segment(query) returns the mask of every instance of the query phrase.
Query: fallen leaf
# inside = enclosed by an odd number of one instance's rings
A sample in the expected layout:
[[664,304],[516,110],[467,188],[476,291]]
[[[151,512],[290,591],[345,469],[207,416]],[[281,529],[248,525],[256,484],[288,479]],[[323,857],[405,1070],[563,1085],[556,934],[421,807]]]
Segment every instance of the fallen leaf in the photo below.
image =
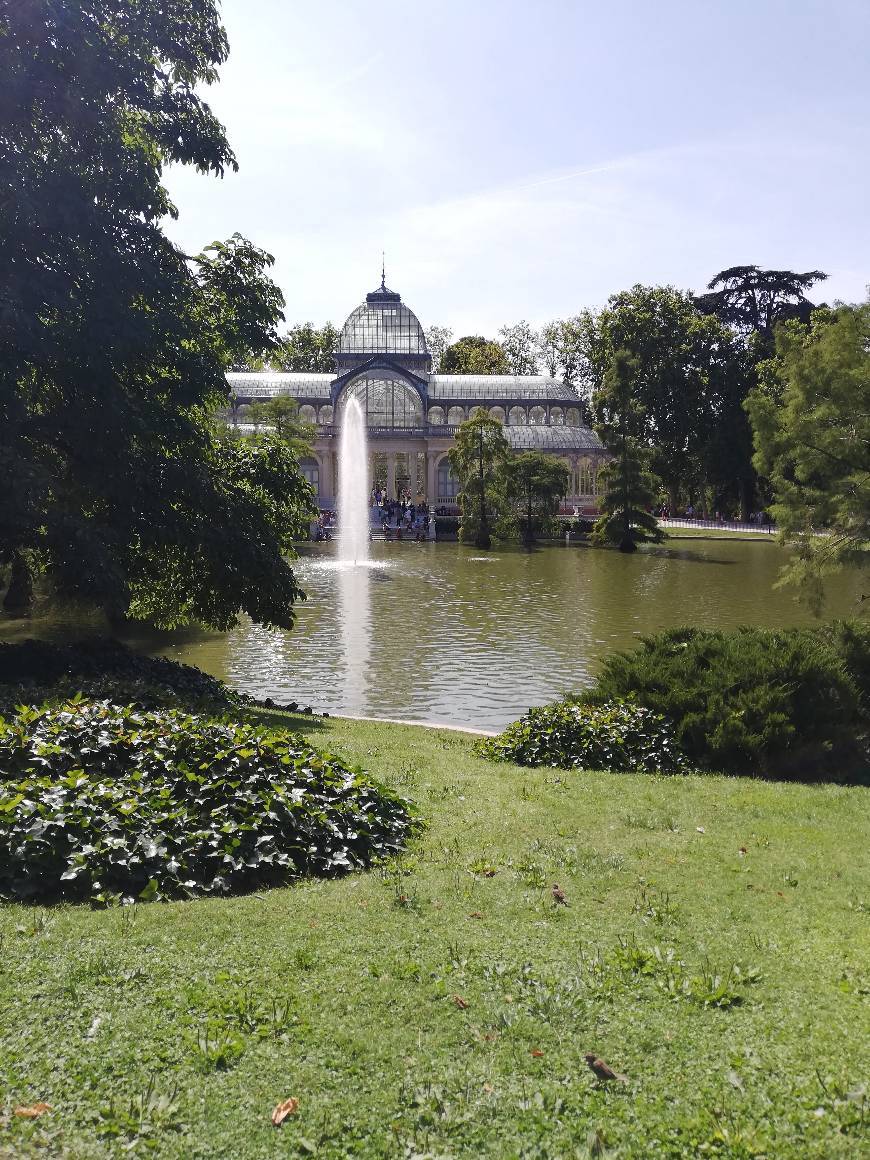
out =
[[464,1010],[468,1008],[469,1004],[467,1000],[458,994],[453,994],[452,999],[457,1008]]
[[432,904],[435,909],[439,910],[443,909],[443,903],[438,900],[434,900]]
[[296,1113],[299,1105],[298,1099],[294,1097],[290,1097],[279,1104],[273,1109],[271,1116],[272,1125],[279,1127],[289,1115]]
[[483,876],[487,878],[491,878],[495,876],[497,870],[493,869],[488,869],[484,871]]
[[530,1052],[531,1057],[539,1058],[543,1057],[544,1053],[541,1049],[533,1048]]
[[50,1111],[52,1106],[47,1103],[43,1102],[38,1102],[33,1105],[16,1107],[13,1112],[13,1115],[24,1118],[37,1118]]
[[705,827],[701,826],[696,827],[696,832],[703,834],[706,832]]
[[483,919],[484,916],[482,912],[477,911],[469,913],[469,917],[477,919]]
[[368,900],[363,899],[358,901],[358,908],[368,908],[369,904]]
[[495,1089],[492,1084],[487,1083],[483,1083],[483,1090],[489,1094],[493,1093]]

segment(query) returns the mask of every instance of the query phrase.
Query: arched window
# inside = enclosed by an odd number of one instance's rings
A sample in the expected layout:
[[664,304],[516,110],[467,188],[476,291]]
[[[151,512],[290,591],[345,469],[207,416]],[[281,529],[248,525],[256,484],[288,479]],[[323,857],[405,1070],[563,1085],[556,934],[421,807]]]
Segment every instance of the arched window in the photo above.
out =
[[564,425],[565,421],[565,417],[563,409],[559,407],[552,407],[550,411],[550,425]]
[[459,483],[452,473],[449,465],[449,461],[445,457],[439,464],[437,470],[437,500],[441,501],[446,500],[453,500],[458,495],[459,489]]
[[300,460],[300,468],[305,478],[311,485],[314,490],[315,494],[319,496],[319,465],[316,459],[312,457],[305,457]]
[[312,424],[316,423],[317,419],[317,414],[315,408],[311,405],[306,404],[300,407],[299,412],[299,417],[302,422]]
[[322,425],[328,425],[332,423],[333,419],[333,409],[331,405],[325,405],[320,408],[319,415],[319,423]]
[[356,376],[345,387],[342,398],[344,404],[351,397],[356,398],[365,410],[368,428],[420,428],[423,423],[422,405],[418,392],[401,376],[392,372],[373,370]]
[[514,426],[527,425],[528,421],[526,412],[524,408],[519,406],[513,406],[509,412],[509,425]]
[[447,419],[447,424],[450,426],[460,426],[465,420],[465,415],[464,408],[458,406],[454,406],[449,408]]
[[490,417],[502,424],[506,424],[506,414],[504,409],[500,406],[494,406],[490,408],[489,413]]
[[445,414],[443,408],[439,406],[432,406],[428,413],[428,422],[433,425],[445,425]]
[[579,412],[578,408],[569,408],[566,413],[567,425],[572,427],[576,427],[580,425]]
[[544,408],[539,406],[531,407],[529,414],[529,423],[532,425],[541,425],[546,423],[546,412]]

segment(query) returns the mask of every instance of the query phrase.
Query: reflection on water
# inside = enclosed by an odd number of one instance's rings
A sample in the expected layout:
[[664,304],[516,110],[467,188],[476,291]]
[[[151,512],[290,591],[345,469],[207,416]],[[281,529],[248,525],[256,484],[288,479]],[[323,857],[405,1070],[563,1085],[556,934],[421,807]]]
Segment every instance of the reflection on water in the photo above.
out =
[[[497,729],[530,707],[589,683],[603,654],[634,645],[638,635],[685,623],[709,627],[733,627],[739,624],[778,626],[812,622],[790,591],[772,589],[785,555],[774,543],[691,540],[626,555],[617,552],[555,547],[532,553],[503,549],[488,557],[452,544],[374,544],[368,568],[338,564],[331,544],[310,547],[295,565],[309,599],[298,607],[298,623],[292,632],[263,629],[246,621],[224,635],[194,630],[156,637],[125,637],[138,647],[197,665],[252,695],[296,702],[334,713],[402,717]],[[854,614],[860,581],[849,575],[835,579],[828,608],[830,616]],[[27,628],[53,634],[81,632],[81,624],[46,623]]]
[[341,568],[337,573],[337,595],[336,610],[340,631],[341,653],[339,659],[343,702],[348,705],[366,705],[371,673],[371,656],[372,634],[370,593],[371,569],[364,567]]

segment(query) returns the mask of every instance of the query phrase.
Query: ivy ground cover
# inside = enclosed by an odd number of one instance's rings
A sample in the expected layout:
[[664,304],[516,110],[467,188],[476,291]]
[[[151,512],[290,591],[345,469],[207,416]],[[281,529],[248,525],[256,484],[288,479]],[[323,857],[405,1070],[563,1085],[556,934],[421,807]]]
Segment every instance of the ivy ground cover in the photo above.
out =
[[[471,738],[444,731],[303,719],[287,721],[350,766],[360,764],[416,803],[430,825],[405,854],[365,873],[244,895],[94,910],[83,904],[1,906],[0,1156],[308,1157],[686,1157],[853,1158],[867,1153],[868,934],[867,789],[704,777],[577,773],[517,767],[474,757]],[[591,1050],[628,1080],[600,1084],[583,1060]],[[553,899],[557,882],[568,905]]]

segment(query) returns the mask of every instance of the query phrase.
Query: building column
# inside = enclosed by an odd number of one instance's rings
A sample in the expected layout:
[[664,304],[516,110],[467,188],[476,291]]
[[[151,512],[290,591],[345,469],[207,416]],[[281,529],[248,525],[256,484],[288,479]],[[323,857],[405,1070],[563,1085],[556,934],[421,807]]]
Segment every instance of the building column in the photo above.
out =
[[436,499],[436,456],[432,451],[426,451],[426,487],[427,493],[426,498],[429,505],[434,506]]
[[387,455],[387,482],[386,486],[388,499],[393,501],[396,497],[396,457],[394,452],[388,450]]

